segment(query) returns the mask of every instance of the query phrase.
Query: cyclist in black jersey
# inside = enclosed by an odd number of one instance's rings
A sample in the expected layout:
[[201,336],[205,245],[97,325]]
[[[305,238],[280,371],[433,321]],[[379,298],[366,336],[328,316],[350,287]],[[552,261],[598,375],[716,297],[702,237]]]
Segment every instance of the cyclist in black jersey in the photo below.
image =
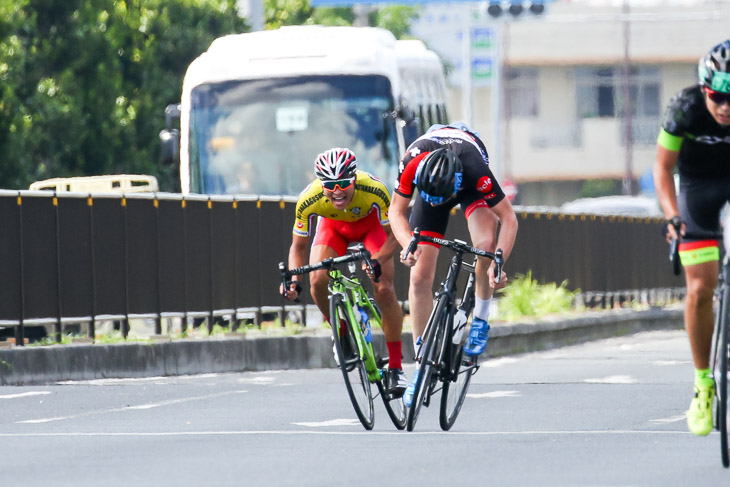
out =
[[[481,249],[493,252],[497,247],[502,248],[505,262],[514,244],[518,224],[514,210],[488,166],[489,158],[484,144],[477,135],[461,122],[448,125],[434,125],[408,148],[400,164],[398,177],[390,206],[390,221],[395,237],[404,249],[409,245],[412,229],[418,227],[422,234],[443,238],[451,209],[460,204],[465,213],[472,244]],[[401,255],[401,261],[412,268],[410,274],[409,303],[413,326],[413,337],[416,342],[424,330],[433,306],[432,290],[439,247],[422,241],[415,252],[408,256]],[[479,355],[485,350],[489,327],[487,321],[490,301],[494,289],[504,287],[507,280],[503,270],[499,284],[495,281],[493,261],[480,258],[476,270],[476,301],[471,329],[464,349],[466,354]],[[415,192],[417,196],[409,220],[406,211]],[[408,403],[410,385],[404,400]],[[497,236],[498,222],[501,226]]]
[[[713,293],[716,286],[719,267],[719,251],[718,240],[720,211],[726,202],[730,201],[730,40],[726,40],[711,49],[698,63],[699,84],[683,89],[670,101],[658,138],[656,161],[653,172],[658,197],[666,218],[680,227],[679,237],[673,225],[668,225],[668,238],[680,237],[680,258],[685,270],[687,295],[685,304],[684,321],[690,341],[695,369],[695,394],[687,414],[688,427],[696,435],[708,435],[712,429],[712,404],[714,396],[714,382],[709,366],[714,323],[713,316]],[[675,192],[673,177],[675,165],[678,169],[680,181],[678,198]]]

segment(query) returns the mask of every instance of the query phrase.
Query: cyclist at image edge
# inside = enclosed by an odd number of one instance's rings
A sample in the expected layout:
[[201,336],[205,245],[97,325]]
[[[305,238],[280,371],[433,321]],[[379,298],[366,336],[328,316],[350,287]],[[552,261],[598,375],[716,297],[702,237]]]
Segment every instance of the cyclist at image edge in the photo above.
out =
[[[730,198],[730,40],[726,40],[711,49],[699,62],[699,84],[688,87],[676,94],[669,104],[658,138],[656,160],[653,172],[657,194],[665,216],[669,222],[680,224],[680,258],[685,270],[687,295],[685,300],[684,323],[689,337],[695,370],[694,397],[686,414],[689,430],[698,435],[708,435],[713,428],[712,405],[714,394],[714,383],[710,368],[710,357],[714,323],[713,296],[719,270],[719,245],[715,236],[720,232],[719,219],[721,208]],[[677,165],[680,178],[679,197],[676,196],[673,175]],[[672,224],[668,226],[668,238],[678,237]]]
[[[443,238],[451,210],[459,203],[464,211],[473,247],[492,252],[501,247],[506,262],[513,247],[518,226],[516,214],[490,169],[488,156],[484,142],[462,122],[449,125],[434,125],[408,148],[400,164],[398,176],[390,210],[391,225],[398,241],[405,250],[411,239],[412,229],[419,228],[422,234]],[[439,247],[431,243],[420,242],[415,252],[406,257],[401,254],[401,261],[410,268],[409,306],[412,319],[414,340],[417,344],[424,330],[433,307],[433,285]],[[507,279],[503,270],[500,282],[495,282],[494,263],[489,259],[480,257],[476,269],[475,304],[471,328],[463,350],[469,355],[476,356],[484,351],[488,337],[488,318],[490,301],[494,290],[505,286]],[[405,403],[410,402],[417,376],[414,377],[405,393]],[[407,210],[414,193],[418,195],[408,221]],[[498,222],[501,226],[497,237]]]
[[[292,241],[288,258],[289,269],[305,265],[311,226],[319,217],[309,260],[313,264],[328,258],[345,255],[349,243],[362,242],[382,271],[378,282],[373,281],[374,297],[382,313],[382,322],[389,358],[389,365],[387,381],[389,392],[397,398],[402,395],[408,383],[402,369],[402,346],[401,341],[403,314],[397,299],[393,282],[394,272],[393,256],[397,249],[397,243],[390,228],[388,217],[390,199],[388,190],[384,183],[367,172],[357,170],[357,158],[351,150],[344,148],[332,148],[318,155],[314,165],[316,179],[302,191],[298,199]],[[328,277],[326,269],[310,274],[310,292],[317,306],[329,322]],[[301,291],[301,285],[295,280],[290,283],[285,298],[296,299]],[[363,266],[369,277],[374,278],[368,267]]]

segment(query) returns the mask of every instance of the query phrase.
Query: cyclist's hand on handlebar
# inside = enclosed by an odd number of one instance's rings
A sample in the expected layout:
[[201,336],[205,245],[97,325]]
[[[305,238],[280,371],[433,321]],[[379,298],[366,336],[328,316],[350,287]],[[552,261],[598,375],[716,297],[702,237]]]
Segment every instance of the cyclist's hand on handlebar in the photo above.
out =
[[488,270],[489,283],[490,287],[495,290],[504,288],[506,286],[508,279],[506,273],[501,269],[501,275],[498,283],[495,274],[495,269],[496,265],[493,261]]
[[299,281],[287,281],[286,284],[287,286],[285,290],[283,285],[280,285],[280,294],[288,300],[297,300],[302,290],[302,287]]
[[[365,271],[369,278],[377,283],[382,273],[382,269],[380,264],[378,260],[374,258],[371,258],[370,261],[371,266],[369,266],[367,262],[363,261],[362,266],[363,270]],[[372,270],[370,269],[372,265]]]
[[671,242],[672,239],[681,240],[681,236],[683,236],[685,232],[685,223],[681,220],[679,216],[675,216],[665,222],[665,233],[667,242]]
[[405,256],[407,249],[403,249],[399,254],[400,262],[409,267],[413,267],[416,263],[421,253],[422,248],[417,247],[414,252],[410,253],[406,256]]

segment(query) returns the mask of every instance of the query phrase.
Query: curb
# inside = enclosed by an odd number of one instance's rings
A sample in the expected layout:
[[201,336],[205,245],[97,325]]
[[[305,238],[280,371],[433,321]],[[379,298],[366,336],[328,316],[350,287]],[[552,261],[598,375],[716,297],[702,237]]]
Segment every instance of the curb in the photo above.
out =
[[[0,385],[34,385],[73,380],[88,380],[108,378],[132,378],[291,369],[326,368],[335,367],[330,336],[326,330],[318,330],[313,333],[282,337],[272,337],[184,340],[170,342],[99,345],[59,345],[15,348],[0,350]],[[529,322],[492,324],[487,352],[488,358],[549,349],[644,331],[681,329],[683,325],[683,313],[681,307],[649,309],[645,311],[619,310],[584,313],[576,318],[545,319]],[[403,358],[406,363],[414,361],[411,333],[403,333]],[[376,342],[384,339],[381,333],[375,335]]]

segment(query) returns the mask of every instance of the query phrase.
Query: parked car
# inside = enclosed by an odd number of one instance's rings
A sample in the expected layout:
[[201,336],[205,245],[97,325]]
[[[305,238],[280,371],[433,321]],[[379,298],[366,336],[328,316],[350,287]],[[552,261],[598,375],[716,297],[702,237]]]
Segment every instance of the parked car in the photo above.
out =
[[565,203],[559,208],[562,213],[577,214],[619,215],[624,216],[649,217],[663,217],[663,213],[657,199],[653,196],[637,196],[615,195],[610,196],[591,198],[583,198]]

